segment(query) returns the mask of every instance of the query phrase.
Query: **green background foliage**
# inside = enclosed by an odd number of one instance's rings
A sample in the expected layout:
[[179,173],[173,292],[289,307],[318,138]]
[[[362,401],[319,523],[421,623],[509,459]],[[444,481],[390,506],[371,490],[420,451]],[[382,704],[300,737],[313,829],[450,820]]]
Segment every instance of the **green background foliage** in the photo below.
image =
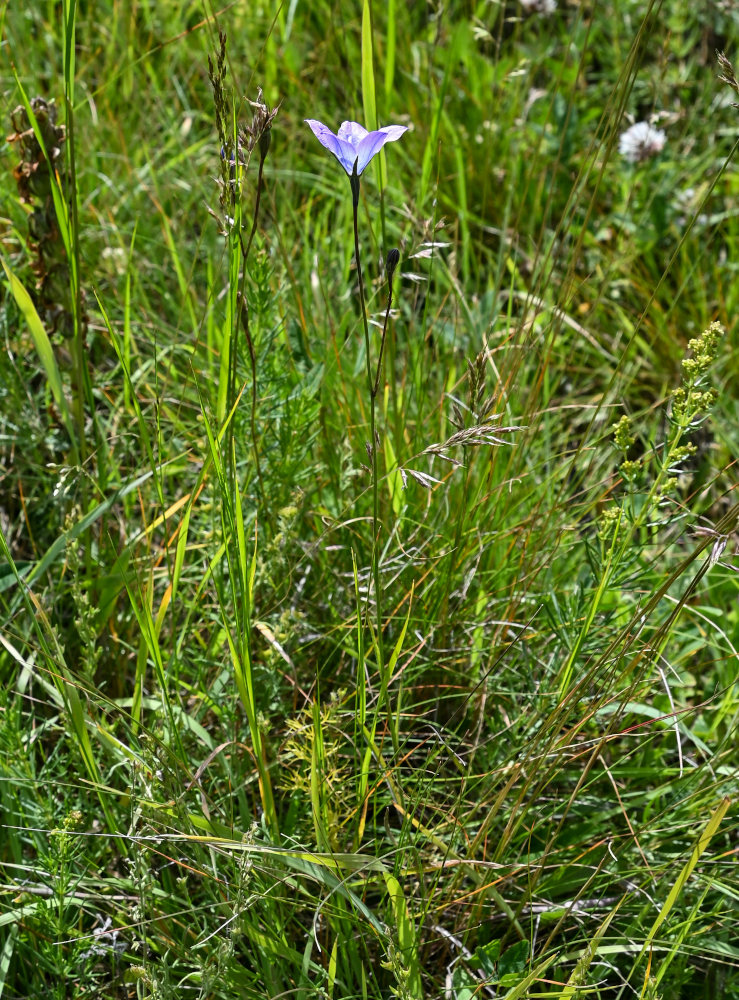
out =
[[[736,95],[715,50],[734,60],[739,14],[729,2],[563,2],[550,14],[512,0],[449,3],[175,3],[170,0],[0,3],[5,132],[19,132],[16,110],[54,103],[66,133],[51,173],[17,140],[5,144],[0,175],[3,281],[0,291],[0,814],[0,997],[509,997],[739,997],[735,871],[738,612],[736,466],[738,448]],[[387,307],[386,253],[399,248],[373,444],[348,177],[302,121],[363,121],[410,126],[362,175],[359,234],[374,363]],[[632,164],[618,149],[630,122],[649,121],[667,137],[661,152]],[[262,105],[276,111],[266,157],[249,139]],[[218,150],[241,135],[243,150],[233,170]],[[228,41],[218,77],[219,31]]]

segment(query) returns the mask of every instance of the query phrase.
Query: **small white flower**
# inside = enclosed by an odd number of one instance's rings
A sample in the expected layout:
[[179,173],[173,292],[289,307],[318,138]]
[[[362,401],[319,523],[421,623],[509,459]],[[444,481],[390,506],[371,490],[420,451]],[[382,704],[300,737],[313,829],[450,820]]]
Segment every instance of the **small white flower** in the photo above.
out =
[[537,13],[547,15],[553,14],[557,8],[557,4],[556,0],[520,0],[521,5],[526,13]]
[[642,162],[660,153],[666,143],[666,132],[654,128],[646,121],[641,121],[630,126],[619,138],[619,153],[630,163]]

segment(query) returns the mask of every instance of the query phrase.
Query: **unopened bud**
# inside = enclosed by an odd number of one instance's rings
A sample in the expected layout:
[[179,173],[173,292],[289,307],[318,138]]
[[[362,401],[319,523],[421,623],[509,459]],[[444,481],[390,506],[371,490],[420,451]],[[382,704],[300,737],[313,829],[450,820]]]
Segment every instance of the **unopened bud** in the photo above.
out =
[[393,248],[388,252],[386,260],[386,272],[389,280],[391,279],[400,259],[400,254],[398,248]]
[[259,138],[259,143],[260,157],[263,162],[265,160],[269,150],[271,141],[271,128],[266,128],[261,134]]
[[358,157],[354,162],[352,173],[350,176],[350,181],[353,199],[353,205],[356,210],[359,203],[360,179],[357,171],[358,165]]

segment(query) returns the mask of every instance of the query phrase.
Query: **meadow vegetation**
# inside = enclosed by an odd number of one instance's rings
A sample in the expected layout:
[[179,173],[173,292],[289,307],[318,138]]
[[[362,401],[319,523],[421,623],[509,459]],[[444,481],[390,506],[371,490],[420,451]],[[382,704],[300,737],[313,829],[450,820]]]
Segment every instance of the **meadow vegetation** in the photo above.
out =
[[[242,2],[218,8],[205,0],[41,0],[0,3],[4,145],[1,168],[0,403],[0,997],[19,998],[557,998],[739,998],[736,842],[739,598],[737,543],[739,175],[736,170],[739,11],[730,0],[558,0]],[[350,178],[303,121],[409,126],[362,173],[356,216],[367,324],[362,317]],[[388,253],[400,251],[389,302]]]

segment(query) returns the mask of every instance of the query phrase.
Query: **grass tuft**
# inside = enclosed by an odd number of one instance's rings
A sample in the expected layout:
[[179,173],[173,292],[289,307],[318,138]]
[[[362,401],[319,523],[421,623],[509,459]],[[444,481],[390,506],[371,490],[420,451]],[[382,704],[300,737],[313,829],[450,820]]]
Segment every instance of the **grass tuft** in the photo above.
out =
[[[690,8],[670,0],[583,5],[527,0],[471,5],[327,4],[82,4],[0,4],[7,145],[0,177],[3,281],[0,291],[0,893],[1,998],[363,998],[739,998],[739,951],[736,946],[737,636],[737,254],[735,10],[725,2]],[[305,118],[410,126],[352,185],[303,124]]]

